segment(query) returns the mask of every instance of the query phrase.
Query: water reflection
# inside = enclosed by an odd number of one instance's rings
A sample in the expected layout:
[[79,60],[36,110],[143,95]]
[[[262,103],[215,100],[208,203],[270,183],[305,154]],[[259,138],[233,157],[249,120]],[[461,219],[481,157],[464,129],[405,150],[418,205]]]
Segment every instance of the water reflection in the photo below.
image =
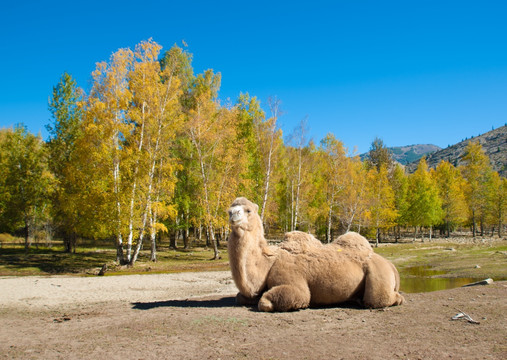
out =
[[455,278],[433,277],[446,274],[446,272],[432,269],[431,266],[424,265],[426,266],[418,266],[400,269],[400,275],[401,279],[400,284],[400,290],[407,293],[411,293],[428,292],[455,288],[478,281],[483,280],[483,278]]

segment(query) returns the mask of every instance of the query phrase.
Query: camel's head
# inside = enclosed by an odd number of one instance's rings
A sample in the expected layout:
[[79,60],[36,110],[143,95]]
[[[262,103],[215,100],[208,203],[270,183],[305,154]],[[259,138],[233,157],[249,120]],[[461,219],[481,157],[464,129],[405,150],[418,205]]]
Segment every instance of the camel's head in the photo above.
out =
[[254,204],[244,197],[240,197],[233,202],[228,210],[229,218],[229,223],[232,229],[240,229],[244,230],[249,231],[258,226],[262,226],[258,212],[258,205]]

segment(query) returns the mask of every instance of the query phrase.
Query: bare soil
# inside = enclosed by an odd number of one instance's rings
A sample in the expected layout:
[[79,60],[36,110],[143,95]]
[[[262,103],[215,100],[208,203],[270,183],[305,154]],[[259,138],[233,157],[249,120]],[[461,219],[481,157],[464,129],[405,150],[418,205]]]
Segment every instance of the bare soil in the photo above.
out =
[[[262,313],[253,308],[235,306],[234,297],[236,290],[229,272],[196,273],[89,277],[0,277],[0,359],[269,359],[507,359],[507,282],[497,282],[492,285],[461,288],[427,293],[405,294],[406,305],[380,310],[361,309],[353,305],[305,310],[286,313]],[[481,324],[473,324],[463,320],[451,320],[459,311],[464,311]]]

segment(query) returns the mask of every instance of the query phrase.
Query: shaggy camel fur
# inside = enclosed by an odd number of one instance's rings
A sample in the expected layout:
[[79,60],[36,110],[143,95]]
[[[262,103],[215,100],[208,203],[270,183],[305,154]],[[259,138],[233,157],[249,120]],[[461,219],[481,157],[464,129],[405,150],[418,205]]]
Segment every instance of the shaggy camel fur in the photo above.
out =
[[244,198],[237,198],[228,210],[231,232],[228,241],[228,248],[232,275],[238,289],[237,302],[243,305],[257,305],[260,311],[286,311],[307,308],[308,306],[337,304],[349,301],[358,301],[368,308],[379,308],[402,304],[405,300],[399,293],[399,275],[394,265],[384,258],[374,253],[368,241],[359,234],[352,232],[343,235],[330,244],[324,245],[310,234],[296,231],[285,234],[285,239],[278,247],[268,246],[258,212],[258,206]]

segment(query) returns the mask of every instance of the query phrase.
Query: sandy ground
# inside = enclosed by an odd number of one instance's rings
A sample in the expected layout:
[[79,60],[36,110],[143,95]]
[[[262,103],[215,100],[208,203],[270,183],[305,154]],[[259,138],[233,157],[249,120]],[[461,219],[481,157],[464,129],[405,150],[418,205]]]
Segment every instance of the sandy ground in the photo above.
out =
[[[236,290],[229,272],[91,277],[0,277],[0,358],[13,359],[281,359],[507,359],[507,282],[421,294],[404,294],[408,302],[402,306],[379,310],[361,309],[351,305],[271,314],[261,313],[252,308],[235,306],[234,297]],[[467,313],[481,324],[472,324],[464,320],[451,320],[452,316],[458,313],[458,309]]]

